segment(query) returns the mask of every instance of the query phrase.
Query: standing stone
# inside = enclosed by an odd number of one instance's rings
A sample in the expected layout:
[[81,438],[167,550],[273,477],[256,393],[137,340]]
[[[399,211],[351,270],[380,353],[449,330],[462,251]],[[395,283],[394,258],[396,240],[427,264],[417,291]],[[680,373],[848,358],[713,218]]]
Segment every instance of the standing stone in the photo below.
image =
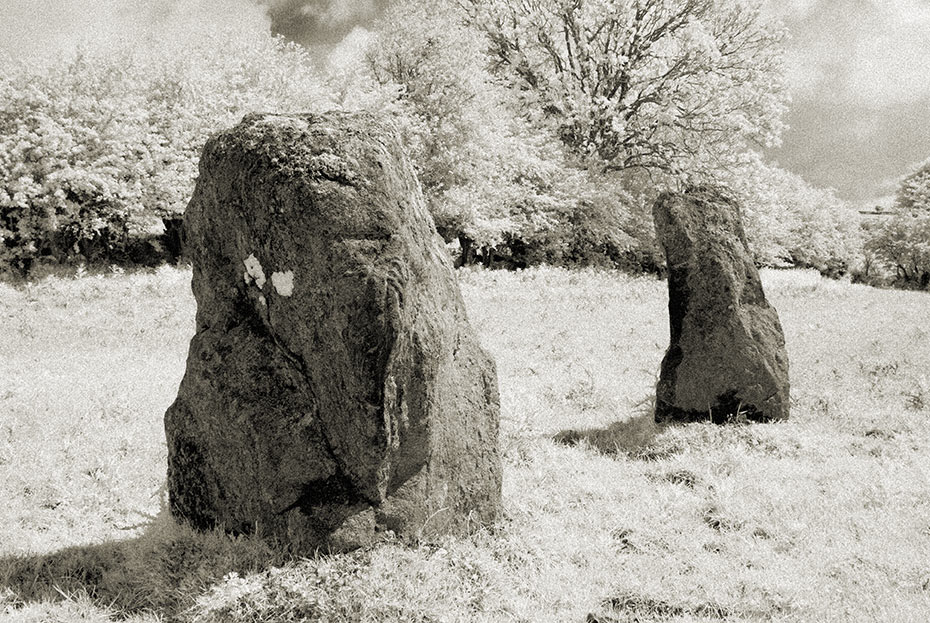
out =
[[715,422],[723,422],[735,417],[761,421],[787,418],[789,411],[788,361],[783,333],[776,310],[766,301],[758,272],[752,260],[743,228],[738,205],[723,189],[712,187],[694,187],[683,193],[664,193],[654,205],[654,219],[658,238],[665,250],[667,260],[671,341],[663,360],[656,395],[655,421],[709,419]]
[[201,530],[219,526],[236,533],[257,531],[304,551],[319,547],[340,551],[371,543],[390,530],[403,539],[439,533],[458,533],[495,518],[500,508],[501,469],[498,447],[499,399],[495,367],[469,324],[451,264],[425,206],[418,183],[391,126],[371,115],[247,115],[239,125],[210,139],[203,150],[196,188],[184,219],[193,271],[192,287],[197,303],[196,327],[178,397],[165,416],[168,451],[168,484],[171,512]]

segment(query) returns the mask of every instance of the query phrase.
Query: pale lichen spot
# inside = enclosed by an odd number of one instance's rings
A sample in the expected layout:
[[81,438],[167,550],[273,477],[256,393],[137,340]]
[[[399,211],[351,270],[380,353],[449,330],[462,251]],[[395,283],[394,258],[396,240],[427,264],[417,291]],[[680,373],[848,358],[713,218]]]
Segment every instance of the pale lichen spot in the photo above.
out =
[[259,303],[263,306],[266,306],[267,304],[266,297],[265,299],[264,295],[260,295],[258,298]]
[[243,261],[246,268],[246,281],[248,284],[251,276],[258,288],[262,288],[266,280],[262,267],[260,263],[253,253]]
[[282,296],[287,297],[292,296],[294,284],[294,275],[293,271],[286,271],[284,272],[273,272],[271,276],[271,280],[276,292]]

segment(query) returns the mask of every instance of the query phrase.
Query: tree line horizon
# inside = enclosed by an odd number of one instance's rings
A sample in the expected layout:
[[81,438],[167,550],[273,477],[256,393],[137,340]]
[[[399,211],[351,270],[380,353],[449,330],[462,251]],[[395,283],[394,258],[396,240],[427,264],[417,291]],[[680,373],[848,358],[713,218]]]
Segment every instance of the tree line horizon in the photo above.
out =
[[393,119],[417,173],[436,227],[446,240],[459,242],[460,262],[520,268],[536,264],[596,265],[655,272],[663,269],[651,220],[651,205],[660,192],[702,183],[726,186],[738,198],[757,265],[813,267],[826,274],[927,287],[930,276],[930,161],[903,176],[892,218],[863,227],[832,190],[815,188],[762,157],[761,149],[778,143],[789,103],[784,64],[785,27],[764,14],[757,0],[443,0],[398,0],[381,16],[365,49],[338,66],[320,67],[304,47],[268,33],[215,33],[182,46],[155,40],[129,41],[105,51],[84,51],[45,64],[0,58],[0,237],[0,272],[24,277],[41,264],[156,262],[171,256],[158,232],[180,219],[193,188],[200,151],[208,136],[239,121],[248,112],[376,111]]

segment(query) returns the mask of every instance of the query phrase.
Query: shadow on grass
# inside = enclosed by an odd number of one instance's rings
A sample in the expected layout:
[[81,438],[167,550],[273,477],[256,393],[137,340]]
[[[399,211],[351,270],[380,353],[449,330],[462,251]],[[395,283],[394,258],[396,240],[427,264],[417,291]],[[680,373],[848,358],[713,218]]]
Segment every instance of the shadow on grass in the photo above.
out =
[[558,432],[552,439],[558,443],[573,446],[581,445],[589,447],[603,454],[611,456],[623,455],[645,460],[658,460],[669,457],[680,450],[677,446],[665,443],[661,440],[661,433],[669,424],[655,424],[653,412],[649,410],[622,421],[613,423],[605,428],[577,429],[569,429]]
[[634,592],[628,592],[603,600],[600,612],[587,614],[586,623],[617,623],[648,620],[729,621],[738,620],[767,621],[793,613],[791,604],[768,598],[751,607],[728,607],[714,601],[699,601],[689,600],[681,602],[669,601]]
[[714,603],[678,604],[631,593],[605,600],[604,605],[605,611],[599,614],[589,613],[585,623],[619,623],[623,621],[639,621],[641,616],[650,619],[670,619],[681,618],[709,620],[729,620],[734,616],[730,610]]
[[0,606],[15,610],[33,603],[55,601],[87,595],[94,604],[123,616],[151,612],[171,620],[191,606],[204,589],[231,573],[247,574],[281,565],[295,557],[256,537],[233,537],[220,532],[198,533],[171,520],[163,510],[140,537],[91,545],[70,547],[48,554],[5,557],[0,559]]

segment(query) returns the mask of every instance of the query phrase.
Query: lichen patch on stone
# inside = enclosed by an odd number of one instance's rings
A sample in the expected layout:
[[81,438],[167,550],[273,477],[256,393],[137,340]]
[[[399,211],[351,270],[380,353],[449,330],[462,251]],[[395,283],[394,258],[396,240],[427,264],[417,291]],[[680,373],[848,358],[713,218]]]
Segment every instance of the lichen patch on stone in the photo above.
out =
[[282,296],[287,297],[292,296],[294,284],[294,275],[293,271],[285,271],[283,272],[273,272],[271,276],[271,280],[276,292]]
[[260,290],[266,281],[266,278],[260,263],[254,254],[250,254],[243,262],[246,268],[245,279],[248,284],[253,278],[255,283]]

